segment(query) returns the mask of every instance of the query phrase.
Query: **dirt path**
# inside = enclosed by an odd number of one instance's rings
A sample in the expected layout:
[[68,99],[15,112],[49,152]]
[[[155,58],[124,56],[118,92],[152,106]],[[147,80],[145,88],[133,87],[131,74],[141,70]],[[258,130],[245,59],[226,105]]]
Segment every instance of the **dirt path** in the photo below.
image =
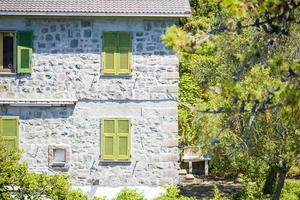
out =
[[181,194],[184,195],[189,196],[193,196],[200,200],[208,200],[213,198],[213,193],[214,185],[217,185],[221,193],[226,196],[230,196],[232,193],[241,188],[242,185],[238,183],[235,183],[231,181],[218,181],[210,179],[206,179],[202,177],[198,177],[191,181],[187,181],[185,180],[181,181],[180,186]]

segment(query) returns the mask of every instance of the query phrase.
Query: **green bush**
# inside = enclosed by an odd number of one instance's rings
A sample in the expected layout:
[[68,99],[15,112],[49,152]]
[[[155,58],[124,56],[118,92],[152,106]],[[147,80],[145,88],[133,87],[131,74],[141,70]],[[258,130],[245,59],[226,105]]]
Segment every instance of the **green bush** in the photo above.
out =
[[242,200],[240,199],[247,200],[265,200],[270,199],[270,197],[262,194],[261,186],[256,184],[251,183],[246,185],[243,188],[233,194],[231,198],[233,200]]
[[284,200],[299,200],[300,198],[300,183],[299,179],[298,181],[287,180],[285,183],[284,187],[282,191],[281,198],[279,199]]
[[130,189],[126,188],[122,190],[121,190],[119,194],[118,195],[115,200],[146,200],[144,196],[142,195],[144,194],[142,194],[137,191],[133,189]]
[[[29,199],[40,200],[44,199],[49,198],[53,200],[87,200],[91,199],[82,192],[83,191],[77,190],[73,190],[71,185],[67,177],[62,175],[47,175],[43,173],[39,174],[28,171],[28,167],[26,163],[20,163],[21,156],[21,152],[6,148],[3,144],[0,137],[0,200],[23,199]],[[94,200],[99,200],[99,198],[94,198]],[[104,200],[103,198],[100,200]]]
[[224,197],[223,198],[220,192],[218,187],[216,186],[218,185],[214,185],[214,196],[213,200],[228,200],[228,198]]
[[193,198],[187,197],[180,195],[180,191],[178,187],[171,185],[165,185],[164,187],[166,190],[166,192],[160,196],[154,199],[157,200],[176,200],[174,199],[179,200],[196,200],[196,199],[192,197]]
[[297,163],[293,165],[289,171],[288,176],[289,177],[300,177],[300,161],[297,162]]
[[[245,186],[240,190],[234,193],[231,199],[236,200],[241,200],[239,199],[248,200],[271,200],[271,196],[262,194],[260,186],[256,184],[249,184]],[[298,180],[286,180],[285,184],[282,191],[280,198],[282,200],[299,200],[300,198],[300,181]]]

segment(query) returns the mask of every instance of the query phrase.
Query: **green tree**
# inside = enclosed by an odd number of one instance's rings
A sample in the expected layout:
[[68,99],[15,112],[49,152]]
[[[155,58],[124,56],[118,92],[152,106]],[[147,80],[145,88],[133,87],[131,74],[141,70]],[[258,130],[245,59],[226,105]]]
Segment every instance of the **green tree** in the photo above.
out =
[[[181,56],[181,66],[190,70],[185,79],[190,79],[196,87],[191,92],[200,95],[191,98],[189,108],[194,113],[186,121],[191,123],[186,127],[193,127],[190,132],[191,143],[207,144],[207,151],[212,154],[216,169],[228,169],[233,177],[243,173],[244,180],[255,181],[262,192],[267,195],[271,195],[273,199],[279,199],[287,173],[292,165],[299,159],[300,146],[300,50],[298,46],[300,39],[299,13],[300,2],[296,0],[281,1],[276,0],[247,1],[243,0],[191,0],[193,16],[181,22],[181,27],[171,27],[162,39]],[[180,101],[184,103],[186,93],[180,91]],[[180,131],[185,130],[185,125],[180,123]],[[186,123],[180,116],[180,121]],[[186,110],[179,107],[181,112]],[[184,76],[180,75],[181,81]]]

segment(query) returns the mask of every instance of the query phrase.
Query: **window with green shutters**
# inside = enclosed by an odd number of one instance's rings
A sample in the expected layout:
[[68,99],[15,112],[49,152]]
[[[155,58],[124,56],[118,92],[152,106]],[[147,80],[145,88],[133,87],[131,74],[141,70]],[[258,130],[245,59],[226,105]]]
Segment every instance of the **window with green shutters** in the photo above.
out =
[[131,69],[132,47],[132,38],[131,33],[127,32],[104,32],[103,35],[103,40],[102,63],[102,73],[105,75],[128,75],[131,73]]
[[0,73],[16,73],[25,74],[23,73],[30,74],[32,71],[32,48],[33,36],[32,32],[28,31],[0,31]]
[[32,70],[32,32],[28,31],[18,31],[17,34],[17,73],[27,73],[31,74]]
[[131,123],[129,119],[122,119],[108,118],[102,120],[101,145],[101,154],[102,160],[108,160],[123,161],[130,160],[130,151],[131,141],[130,137]]
[[1,117],[0,118],[0,136],[3,143],[9,148],[17,149],[18,147],[18,139],[19,121],[18,117],[11,117],[3,116]]

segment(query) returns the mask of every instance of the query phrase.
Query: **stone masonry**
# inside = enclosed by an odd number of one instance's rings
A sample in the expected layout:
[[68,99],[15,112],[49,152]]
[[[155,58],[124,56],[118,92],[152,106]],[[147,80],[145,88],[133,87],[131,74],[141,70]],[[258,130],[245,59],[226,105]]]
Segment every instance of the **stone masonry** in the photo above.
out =
[[[53,144],[62,145],[69,145],[71,149],[70,165],[66,174],[70,175],[72,182],[77,185],[124,186],[136,186],[141,185],[156,186],[166,183],[178,183],[177,170],[178,165],[177,138],[178,129],[177,118],[178,70],[178,59],[176,55],[165,47],[160,38],[167,28],[177,22],[173,19],[103,18],[87,19],[83,20],[73,19],[56,19],[16,18],[0,17],[0,30],[30,30],[34,32],[32,66],[33,71],[32,75],[8,74],[0,74],[0,99],[58,99],[75,98],[79,100],[75,106],[59,107],[0,107],[0,116],[20,116],[20,127],[19,136],[20,146],[24,151],[23,161],[28,162],[31,170],[53,173],[48,166],[48,146]],[[102,33],[106,31],[127,31],[133,33],[132,72],[131,76],[102,76],[101,69]],[[132,122],[131,141],[131,160],[127,162],[101,162],[100,144],[101,132],[101,121],[102,117],[115,117],[130,118]]]

